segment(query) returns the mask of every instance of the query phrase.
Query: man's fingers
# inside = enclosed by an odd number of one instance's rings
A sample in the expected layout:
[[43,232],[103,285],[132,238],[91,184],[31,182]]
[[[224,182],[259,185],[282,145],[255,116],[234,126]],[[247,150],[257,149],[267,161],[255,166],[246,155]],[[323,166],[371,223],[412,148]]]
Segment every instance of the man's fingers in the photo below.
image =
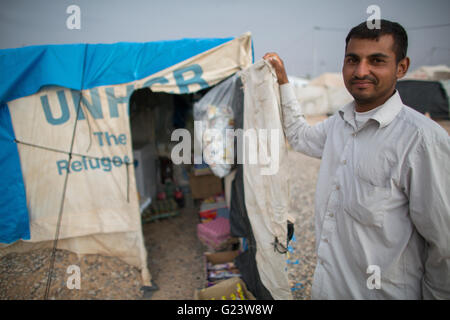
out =
[[288,82],[288,80],[284,66],[283,62],[277,53],[271,52],[264,54],[263,58],[269,62],[275,70],[278,80],[278,82],[280,85]]
[[277,54],[273,52],[269,52],[265,54],[264,57],[265,58],[271,56],[277,55]]
[[263,58],[264,59],[270,62],[273,67],[283,67],[283,63],[282,61],[276,53],[266,53]]
[[280,60],[279,56],[275,53],[266,53],[263,57],[264,59],[269,60],[276,60],[280,61]]

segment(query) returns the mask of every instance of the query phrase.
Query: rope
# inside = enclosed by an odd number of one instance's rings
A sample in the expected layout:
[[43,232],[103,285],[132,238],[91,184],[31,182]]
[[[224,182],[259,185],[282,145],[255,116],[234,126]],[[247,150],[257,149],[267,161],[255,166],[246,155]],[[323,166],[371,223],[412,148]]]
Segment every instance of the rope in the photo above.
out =
[[[39,145],[26,142],[15,139],[14,142],[16,143],[38,148],[54,152],[61,153],[74,156],[84,157],[89,158],[95,160],[102,160],[102,158],[85,154],[82,154],[73,152],[69,152],[62,150],[57,149]],[[133,163],[131,162],[123,162],[127,165],[129,165]]]
[[[48,147],[30,143],[22,141],[15,139],[14,141],[15,143],[37,148],[49,151],[65,154],[69,155],[69,157],[75,156],[88,158],[90,159],[102,161],[102,158],[89,155],[71,152],[66,151]],[[128,204],[130,200],[129,194],[130,190],[130,186],[129,165],[133,164],[131,162],[126,161],[122,162],[126,165],[126,176],[127,182],[126,193],[127,193],[126,197]],[[69,168],[70,166],[70,161],[68,166]]]
[[[58,216],[53,245],[50,261],[50,265],[44,298],[44,300],[48,300],[49,293],[51,285],[52,278],[54,270],[54,266],[56,255],[57,244],[58,244],[61,225],[62,217],[65,201],[65,196],[67,188],[68,179],[69,175],[69,170],[67,170],[64,181],[62,197],[61,198],[61,203],[59,211]],[[77,125],[79,113],[81,109],[81,90],[80,93],[80,100],[78,104],[77,110],[77,114],[75,120],[72,136],[70,148],[69,152],[62,150],[34,144],[27,142],[21,141],[17,139],[14,140],[15,143],[37,148],[53,152],[55,152],[69,155],[68,169],[69,168],[73,157],[74,156],[84,157],[97,160],[102,160],[102,158],[88,155],[86,154],[74,153],[73,150]],[[129,189],[130,185],[129,172],[129,165],[133,163],[127,161],[125,162],[127,173],[127,202],[129,202]],[[91,127],[89,122],[89,131],[91,134]],[[89,150],[91,146],[91,141],[87,150]]]
[[[65,201],[65,195],[67,187],[67,183],[69,174],[69,169],[65,176],[63,191],[59,213],[57,223],[52,251],[48,276],[44,298],[44,300],[48,300],[48,297],[51,284],[51,279],[53,274],[56,255],[57,244],[59,239],[60,229],[62,219],[62,215]],[[15,143],[38,148],[49,151],[65,154],[69,156],[68,168],[70,168],[70,164],[73,156],[76,156],[90,158],[96,160],[101,160],[101,158],[84,154],[81,154],[72,152],[73,148],[76,125],[74,125],[74,132],[72,138],[71,147],[69,152],[62,150],[57,149],[39,145],[21,141],[17,139],[14,140]],[[127,201],[129,204],[129,190],[130,186],[129,171],[129,165],[133,163],[130,162],[124,162],[126,166],[127,180]],[[75,120],[75,124],[78,122]]]
[[[55,235],[51,257],[50,265],[47,282],[44,298],[44,300],[48,300],[48,297],[51,284],[52,277],[54,269],[54,265],[56,254],[56,250],[59,238],[60,228],[62,219],[62,215],[65,201],[65,196],[67,188],[67,184],[69,175],[69,170],[67,170],[64,182],[60,208],[57,223]],[[81,101],[82,91],[80,91],[80,101],[78,105],[72,136],[69,155],[68,165],[69,169],[72,159],[72,154],[75,137],[76,129],[78,121],[78,117],[81,106]]]
[[[277,237],[275,237],[275,241],[272,243],[271,243],[274,247],[274,251],[276,251],[281,254],[284,254],[288,252],[288,248],[285,246],[280,242],[279,241]],[[281,250],[279,249],[280,247],[281,249]]]
[[[50,265],[47,282],[44,298],[44,300],[48,300],[52,277],[54,269],[54,265],[56,254],[56,250],[59,238],[63,210],[65,201],[65,197],[67,186],[68,179],[69,175],[69,170],[67,170],[65,177],[61,202],[57,223],[54,240],[52,252],[50,260]],[[78,103],[77,112],[75,119],[70,148],[69,157],[68,167],[70,168],[72,157],[72,153],[74,144],[75,136],[78,120],[79,113],[81,109],[82,91],[81,87],[80,94],[80,99]],[[82,86],[84,82],[85,67],[86,61],[87,46],[86,44],[84,54],[83,69],[81,82]]]
[[127,203],[129,203],[129,164],[131,163],[127,162],[126,161],[126,165],[127,179]]
[[[88,125],[89,131],[89,144],[86,150],[86,152],[89,152],[90,149],[92,144],[92,131],[90,121],[89,119],[89,115],[86,115],[86,120]],[[81,94],[80,96],[80,102],[81,100]]]
[[450,24],[439,24],[435,25],[432,25],[420,26],[404,28],[407,30],[418,30],[427,29],[436,28],[449,27],[450,25]]

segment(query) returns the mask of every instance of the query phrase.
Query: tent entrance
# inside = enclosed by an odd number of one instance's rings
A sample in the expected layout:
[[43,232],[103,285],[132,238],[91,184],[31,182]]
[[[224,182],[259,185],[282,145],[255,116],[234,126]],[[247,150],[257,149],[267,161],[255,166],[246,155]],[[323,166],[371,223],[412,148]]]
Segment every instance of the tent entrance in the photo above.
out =
[[[180,200],[178,204],[179,208],[193,203],[189,197],[189,181],[188,174],[192,168],[191,164],[174,165],[171,159],[171,150],[179,141],[171,141],[172,133],[177,129],[187,130],[191,138],[191,154],[193,158],[193,144],[194,130],[193,107],[194,103],[201,99],[208,89],[196,93],[186,94],[172,94],[160,92],[152,92],[148,87],[134,91],[130,98],[130,122],[136,182],[141,212],[142,213],[158,200]],[[179,198],[175,198],[175,192],[180,192],[187,195],[187,203],[183,203]]]
[[191,149],[193,157],[193,135],[194,131],[193,104],[204,96],[208,89],[195,93],[182,95],[154,92],[147,88],[135,90],[130,98],[130,122],[136,182],[141,212],[143,236],[147,254],[147,264],[152,275],[152,283],[160,289],[152,293],[152,299],[185,299],[189,296],[193,297],[193,289],[204,287],[204,265],[203,254],[205,250],[202,244],[198,239],[196,230],[199,219],[198,210],[200,203],[192,198],[188,174],[193,170],[193,164],[183,164],[175,165],[171,160],[171,150],[178,142],[172,142],[171,137],[174,129],[187,129],[191,135]]

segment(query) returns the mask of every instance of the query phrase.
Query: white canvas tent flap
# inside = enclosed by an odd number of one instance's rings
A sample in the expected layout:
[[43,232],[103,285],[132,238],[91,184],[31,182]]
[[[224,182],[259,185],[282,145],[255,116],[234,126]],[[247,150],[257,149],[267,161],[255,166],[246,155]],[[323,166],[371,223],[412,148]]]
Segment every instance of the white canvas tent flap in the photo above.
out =
[[[271,67],[265,60],[261,60],[245,70],[240,74],[244,85],[244,137],[257,136],[257,140],[245,141],[244,153],[245,157],[243,166],[245,198],[245,204],[257,246],[255,257],[259,274],[262,282],[274,299],[292,299],[286,268],[286,255],[282,253],[282,246],[287,247],[287,223],[289,216],[289,178],[288,149],[282,126],[281,117],[282,117],[278,84],[274,72]],[[251,161],[251,155],[257,154],[257,161]]]

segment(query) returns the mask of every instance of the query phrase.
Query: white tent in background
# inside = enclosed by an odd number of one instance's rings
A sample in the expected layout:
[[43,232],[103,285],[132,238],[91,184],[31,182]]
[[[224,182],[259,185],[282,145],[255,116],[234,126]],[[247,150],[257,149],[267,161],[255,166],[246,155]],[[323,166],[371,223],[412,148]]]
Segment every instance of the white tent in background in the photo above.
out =
[[325,73],[310,81],[306,86],[300,87],[295,85],[295,90],[297,98],[302,105],[303,111],[305,115],[313,116],[320,115],[331,114],[335,112],[344,105],[353,99],[345,87],[343,80],[342,74],[338,73]]
[[342,87],[346,86],[344,84],[343,77],[341,73],[334,73],[326,72],[311,80],[309,84],[311,85],[327,87]]
[[422,66],[418,68],[413,71],[408,72],[404,79],[407,80],[422,80],[437,81],[446,80],[450,79],[450,68],[445,65],[436,65],[434,66]]
[[308,79],[301,78],[290,75],[288,77],[289,82],[295,87],[304,87],[308,85],[309,81]]

